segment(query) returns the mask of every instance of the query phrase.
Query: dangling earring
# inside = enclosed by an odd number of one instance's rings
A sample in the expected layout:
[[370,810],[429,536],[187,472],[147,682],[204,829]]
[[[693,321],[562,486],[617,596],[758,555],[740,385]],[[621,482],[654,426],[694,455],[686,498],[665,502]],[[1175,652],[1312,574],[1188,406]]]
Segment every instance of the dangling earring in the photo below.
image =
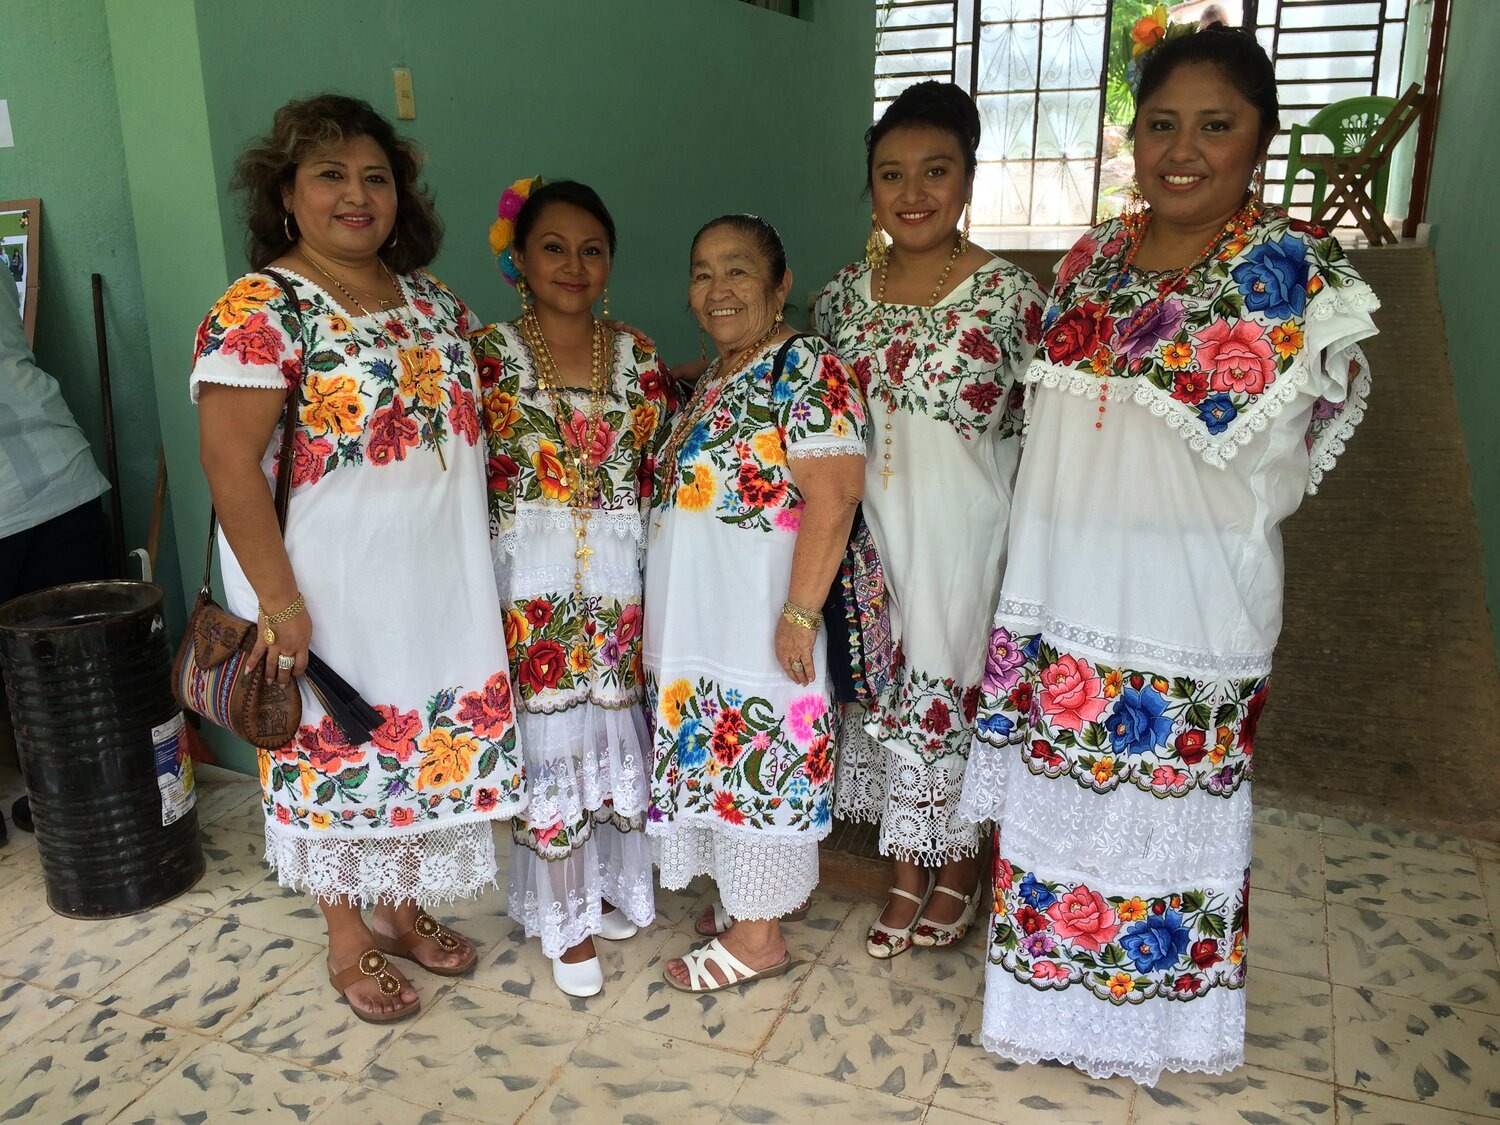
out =
[[390,239],[385,245],[384,249],[392,249],[396,247],[398,243],[398,231],[393,227]]
[[523,315],[530,311],[530,296],[528,287],[523,276],[516,281],[516,286],[520,302]]
[[609,296],[607,285],[603,292],[601,315],[601,319],[606,320],[610,319]]
[[1125,212],[1131,215],[1139,215],[1144,209],[1144,198],[1140,188],[1138,179],[1133,176],[1128,191]]
[[970,245],[970,204],[966,203],[963,215],[963,219],[960,234],[960,254],[966,253]]
[[289,222],[290,216],[290,212],[283,211],[283,228],[285,237],[288,242],[295,242],[296,240],[291,231]]
[[784,320],[783,312],[779,311],[776,314],[774,323],[778,325],[782,324]]
[[1251,193],[1252,198],[1259,201],[1263,198],[1264,192],[1264,164],[1257,164],[1254,171],[1249,189]]
[[888,259],[889,247],[886,241],[885,234],[879,223],[877,214],[872,210],[871,216],[872,228],[866,245],[865,260],[871,269],[880,269],[884,267]]
[[706,350],[706,340],[703,332],[700,329],[700,359],[706,362],[708,358]]

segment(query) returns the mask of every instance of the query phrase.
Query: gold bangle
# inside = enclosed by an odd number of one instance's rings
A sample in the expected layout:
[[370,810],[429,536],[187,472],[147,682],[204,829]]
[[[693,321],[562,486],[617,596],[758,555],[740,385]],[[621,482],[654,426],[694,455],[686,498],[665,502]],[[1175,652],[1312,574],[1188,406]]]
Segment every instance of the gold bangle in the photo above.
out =
[[821,627],[822,621],[821,613],[803,609],[788,601],[782,607],[782,616],[793,624],[809,630],[816,631]]

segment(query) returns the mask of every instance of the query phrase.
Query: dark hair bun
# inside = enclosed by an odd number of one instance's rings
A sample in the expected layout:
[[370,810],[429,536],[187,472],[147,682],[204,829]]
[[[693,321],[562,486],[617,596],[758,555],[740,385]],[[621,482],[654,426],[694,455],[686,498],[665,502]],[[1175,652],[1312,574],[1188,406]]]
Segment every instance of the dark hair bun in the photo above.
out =
[[966,170],[972,176],[977,166],[977,153],[981,135],[981,119],[976,104],[966,92],[953,83],[928,80],[907,87],[886,109],[878,121],[867,130],[865,138],[867,150],[867,184],[873,164],[874,149],[881,139],[895,129],[906,126],[923,125],[937,128],[952,135],[959,143],[964,153]]

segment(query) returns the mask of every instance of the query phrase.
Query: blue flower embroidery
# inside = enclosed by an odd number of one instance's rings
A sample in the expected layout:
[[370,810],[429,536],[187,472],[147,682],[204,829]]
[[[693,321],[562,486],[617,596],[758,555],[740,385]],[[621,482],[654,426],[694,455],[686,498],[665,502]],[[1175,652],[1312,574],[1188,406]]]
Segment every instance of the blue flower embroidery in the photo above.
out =
[[1229,395],[1225,393],[1219,393],[1207,397],[1197,405],[1197,410],[1202,421],[1210,434],[1220,434],[1225,430],[1237,415],[1237,411]]
[[1014,728],[1014,723],[1002,714],[992,713],[980,719],[978,725],[979,731],[996,738],[1003,738],[1008,736]]
[[1190,935],[1179,912],[1167,908],[1161,915],[1152,914],[1132,926],[1120,938],[1121,945],[1134,964],[1138,972],[1145,973],[1158,972],[1171,968],[1187,950]]
[[707,761],[707,739],[698,736],[700,720],[696,718],[684,718],[678,732],[675,749],[679,770],[691,770],[699,768]]
[[1276,241],[1263,243],[1246,254],[1246,260],[1232,270],[1232,276],[1244,296],[1246,309],[1279,320],[1302,315],[1305,311],[1310,267],[1306,259],[1307,244],[1294,234],[1286,234]]
[[1172,720],[1166,714],[1167,698],[1152,687],[1144,687],[1140,690],[1127,685],[1104,723],[1115,751],[1136,755],[1146,753],[1156,747],[1165,745],[1172,729]]
[[1038,910],[1045,910],[1057,901],[1057,896],[1031,873],[1026,873],[1018,887],[1018,893],[1021,899],[1031,906]]

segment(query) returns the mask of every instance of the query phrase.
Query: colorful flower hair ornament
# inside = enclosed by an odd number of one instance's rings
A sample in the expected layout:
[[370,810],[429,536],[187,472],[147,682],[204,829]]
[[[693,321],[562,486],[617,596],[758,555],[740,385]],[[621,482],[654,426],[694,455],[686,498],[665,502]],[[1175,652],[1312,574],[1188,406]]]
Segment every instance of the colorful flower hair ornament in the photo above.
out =
[[511,248],[515,233],[514,221],[532,192],[546,183],[540,176],[517,180],[500,195],[497,210],[497,218],[491,226],[489,232],[489,241],[492,252],[497,256],[499,268],[509,284],[515,286],[522,275],[513,258]]
[[1158,3],[1149,14],[1137,21],[1131,33],[1132,45],[1131,57],[1134,60],[1164,39],[1167,33],[1168,21],[1165,5]]

